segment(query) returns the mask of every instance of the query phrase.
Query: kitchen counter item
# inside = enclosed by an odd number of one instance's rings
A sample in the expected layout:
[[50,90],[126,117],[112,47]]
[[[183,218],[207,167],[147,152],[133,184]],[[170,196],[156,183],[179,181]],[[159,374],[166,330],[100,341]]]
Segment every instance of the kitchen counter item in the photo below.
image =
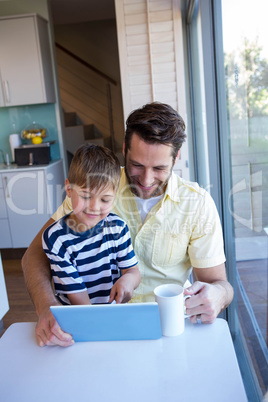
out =
[[45,142],[37,145],[23,145],[19,148],[15,148],[15,163],[19,166],[33,165],[48,164],[50,160],[50,144],[49,142]]
[[34,139],[32,138],[39,137],[42,139],[42,140],[47,137],[48,134],[46,129],[39,124],[38,124],[34,121],[31,125],[27,126],[23,131],[22,129],[21,135],[22,139],[27,141],[28,143]]
[[12,161],[15,161],[15,156],[14,149],[18,147],[20,147],[21,143],[21,139],[19,134],[15,133],[14,133],[9,136],[9,140],[12,156]]
[[56,143],[56,140],[52,140],[54,141],[48,141],[44,142],[41,144],[34,145],[32,144],[23,144],[19,147],[22,148],[32,148],[38,146],[48,146],[52,145]]

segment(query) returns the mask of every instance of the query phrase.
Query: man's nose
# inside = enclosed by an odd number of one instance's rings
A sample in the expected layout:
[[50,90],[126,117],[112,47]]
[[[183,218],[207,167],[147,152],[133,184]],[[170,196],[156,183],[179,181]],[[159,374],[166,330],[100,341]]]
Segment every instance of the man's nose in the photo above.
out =
[[153,183],[153,173],[151,169],[145,169],[143,173],[143,175],[142,180],[143,180],[142,184],[144,187],[148,187],[152,185]]

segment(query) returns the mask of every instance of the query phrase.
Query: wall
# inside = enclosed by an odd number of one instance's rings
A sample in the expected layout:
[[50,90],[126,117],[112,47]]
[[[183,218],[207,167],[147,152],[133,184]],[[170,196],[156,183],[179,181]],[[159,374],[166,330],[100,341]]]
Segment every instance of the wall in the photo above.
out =
[[[116,82],[116,84],[111,84],[111,89],[113,120],[115,141],[117,147],[121,150],[124,138],[124,124],[120,77],[116,24],[115,20],[111,20],[91,21],[82,23],[54,25],[55,42],[59,44]],[[97,74],[57,49],[57,57],[59,80],[62,104],[66,112],[76,112],[83,124],[94,124],[106,139],[110,137],[110,125],[107,100],[107,92],[106,87],[107,81]],[[106,142],[105,146],[110,146]]]
[[114,20],[104,20],[102,21],[95,21],[72,24],[54,25],[54,31],[55,41],[67,47],[72,52],[118,82],[120,82],[120,76],[117,41],[116,30],[116,25]]
[[62,135],[62,130],[61,111],[57,81],[57,74],[55,64],[53,30],[51,28],[51,23],[50,12],[47,0],[11,0],[7,1],[0,1],[0,16],[1,16],[36,13],[43,17],[49,21],[49,30],[51,46],[53,68],[54,72],[54,77],[56,92],[56,104],[48,104],[32,105],[20,107],[8,107],[0,108],[0,119],[1,123],[0,138],[0,148],[9,153],[11,159],[11,153],[9,145],[9,135],[14,132],[14,126],[16,132],[19,132],[34,121],[48,129],[49,136],[46,140],[57,140],[56,144],[51,146],[51,155],[53,159],[61,158],[65,159],[65,153]]

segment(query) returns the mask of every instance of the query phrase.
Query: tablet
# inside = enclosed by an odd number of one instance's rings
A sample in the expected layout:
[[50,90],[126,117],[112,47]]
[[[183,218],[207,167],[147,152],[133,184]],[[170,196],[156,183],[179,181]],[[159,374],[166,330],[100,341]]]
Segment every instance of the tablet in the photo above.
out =
[[154,302],[150,303],[137,303],[115,304],[83,305],[57,306],[51,306],[50,309],[63,331],[71,334],[75,342],[93,341],[140,340],[158,339],[162,337],[158,304]]

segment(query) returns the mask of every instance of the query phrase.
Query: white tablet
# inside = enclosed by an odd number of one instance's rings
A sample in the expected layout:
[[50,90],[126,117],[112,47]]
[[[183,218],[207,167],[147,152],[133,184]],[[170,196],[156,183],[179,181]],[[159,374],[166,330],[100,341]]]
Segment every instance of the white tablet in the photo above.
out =
[[56,306],[51,306],[50,309],[63,331],[71,334],[75,342],[88,341],[104,341],[127,340],[142,340],[157,339],[161,338],[161,329],[159,311],[157,303],[153,302],[151,303],[137,303],[115,304],[84,305]]

